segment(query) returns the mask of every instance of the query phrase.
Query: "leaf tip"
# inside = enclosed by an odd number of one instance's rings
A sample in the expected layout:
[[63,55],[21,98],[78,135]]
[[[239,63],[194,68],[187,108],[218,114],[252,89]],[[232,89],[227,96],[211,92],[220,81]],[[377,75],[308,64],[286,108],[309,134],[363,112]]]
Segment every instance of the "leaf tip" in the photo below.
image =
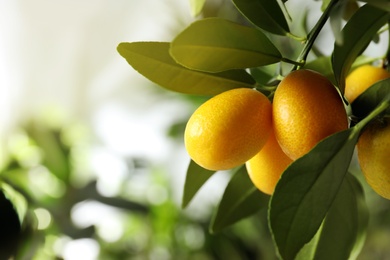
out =
[[188,200],[183,197],[182,204],[181,203],[181,208],[184,209],[188,206],[189,202]]
[[210,225],[208,230],[211,235],[214,235],[220,232],[221,230],[221,228],[216,227],[214,222],[213,220],[210,224]]
[[116,49],[121,56],[124,56],[122,55],[126,45],[130,44],[126,42],[122,42],[118,44],[116,48]]

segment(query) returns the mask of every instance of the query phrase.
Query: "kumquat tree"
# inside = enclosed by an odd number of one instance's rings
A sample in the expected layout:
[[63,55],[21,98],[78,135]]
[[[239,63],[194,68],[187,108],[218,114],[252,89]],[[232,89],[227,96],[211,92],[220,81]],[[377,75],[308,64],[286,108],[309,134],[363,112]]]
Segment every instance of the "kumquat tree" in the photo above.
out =
[[[184,131],[184,143],[190,159],[183,190],[182,207],[187,207],[200,189],[219,170],[233,173],[208,228],[214,234],[265,208],[268,212],[267,219],[276,254],[281,259],[357,259],[364,245],[369,227],[369,208],[363,187],[365,185],[379,197],[390,200],[390,74],[389,70],[390,50],[389,40],[390,2],[386,0],[323,0],[321,12],[313,24],[308,22],[308,13],[301,12],[299,19],[290,13],[290,9],[299,9],[293,0],[232,0],[238,15],[231,17],[209,16],[201,15],[207,0],[192,0],[191,5],[192,11],[199,18],[183,30],[170,42],[122,42],[116,49],[136,71],[163,88],[190,96],[202,96],[204,101],[189,118]],[[320,37],[326,25],[332,33],[332,45],[327,47],[328,53],[323,51],[327,39]],[[352,170],[350,166],[355,155],[361,171]],[[375,50],[375,54],[366,51],[370,48]]]

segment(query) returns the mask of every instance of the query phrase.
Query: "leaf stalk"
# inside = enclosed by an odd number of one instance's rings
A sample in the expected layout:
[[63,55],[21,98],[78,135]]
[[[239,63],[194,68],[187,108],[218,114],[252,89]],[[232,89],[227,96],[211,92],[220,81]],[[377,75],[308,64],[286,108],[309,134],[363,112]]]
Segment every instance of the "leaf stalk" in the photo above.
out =
[[[331,0],[327,7],[324,11],[319,19],[315,25],[309,33],[307,37],[307,40],[304,47],[301,52],[297,60],[298,64],[305,64],[307,57],[309,53],[312,48],[315,41],[328,19],[330,15],[330,13],[333,8],[338,2],[340,0]],[[292,69],[294,70],[300,67],[301,67],[301,65],[297,65]]]
[[306,63],[303,61],[299,61],[301,60],[296,61],[283,57],[282,57],[281,61],[292,64],[298,67],[302,66]]

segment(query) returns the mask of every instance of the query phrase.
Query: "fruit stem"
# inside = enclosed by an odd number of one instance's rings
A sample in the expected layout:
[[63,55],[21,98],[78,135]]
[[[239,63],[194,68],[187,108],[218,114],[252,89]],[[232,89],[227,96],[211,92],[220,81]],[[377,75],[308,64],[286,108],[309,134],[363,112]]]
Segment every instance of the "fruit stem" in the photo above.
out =
[[[331,0],[330,2],[322,14],[320,18],[312,29],[307,36],[307,40],[303,49],[297,60],[298,63],[304,65],[306,61],[308,55],[313,46],[314,43],[320,32],[327,21],[329,17],[330,13],[332,9],[337,3],[340,0]],[[298,69],[302,65],[297,65],[292,69],[294,70]]]

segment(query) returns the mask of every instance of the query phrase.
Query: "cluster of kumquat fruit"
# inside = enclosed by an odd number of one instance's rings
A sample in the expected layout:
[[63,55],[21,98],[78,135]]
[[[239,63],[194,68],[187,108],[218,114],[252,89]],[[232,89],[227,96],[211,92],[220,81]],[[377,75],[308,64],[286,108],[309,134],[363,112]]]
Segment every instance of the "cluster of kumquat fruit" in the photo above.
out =
[[[281,80],[274,93],[272,102],[262,93],[254,89],[240,88],[227,91],[215,96],[207,101],[196,110],[188,121],[185,132],[185,146],[192,160],[205,169],[214,170],[226,170],[245,164],[251,180],[258,189],[271,196],[282,173],[293,161],[308,153],[318,142],[335,133],[347,129],[349,125],[348,115],[342,98],[334,85],[326,77],[315,71],[303,69],[299,69],[291,72]],[[390,119],[372,123],[362,135],[357,145],[359,162],[369,185],[379,194],[384,197],[390,199],[390,165],[387,158],[390,153]],[[366,65],[358,68],[349,75],[346,81],[345,97],[350,103],[372,84],[380,80],[390,77],[390,73],[382,68]]]

